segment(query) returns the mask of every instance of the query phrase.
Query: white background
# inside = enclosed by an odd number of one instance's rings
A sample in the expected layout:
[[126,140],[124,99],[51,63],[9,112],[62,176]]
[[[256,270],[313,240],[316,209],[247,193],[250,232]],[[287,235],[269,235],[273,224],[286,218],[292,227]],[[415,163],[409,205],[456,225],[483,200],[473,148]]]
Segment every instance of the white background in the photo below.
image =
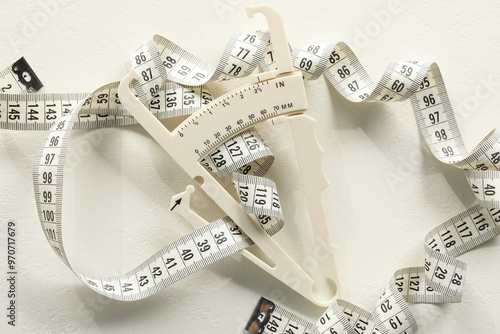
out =
[[[324,150],[324,170],[331,184],[323,196],[332,235],[343,298],[370,310],[392,275],[398,268],[423,265],[423,236],[436,225],[473,205],[474,199],[460,171],[437,162],[423,145],[409,102],[360,105],[347,102],[322,78],[306,84],[310,115],[318,119],[317,137]],[[2,254],[5,247],[6,222],[11,218],[18,223],[19,273],[18,328],[6,327],[6,280],[0,284],[1,326],[13,332],[150,333],[240,333],[260,295],[276,298],[283,306],[314,318],[322,311],[239,255],[225,259],[142,301],[120,302],[102,298],[84,286],[52,252],[39,226],[31,182],[32,161],[45,133],[0,131],[0,211]],[[269,1],[282,14],[291,45],[344,41],[353,47],[375,82],[392,59],[436,61],[440,65],[465,143],[470,151],[500,120],[495,104],[500,85],[500,7],[496,1],[399,2],[381,1]],[[88,92],[106,83],[122,79],[128,54],[155,33],[165,36],[214,66],[231,34],[254,29],[267,29],[264,18],[247,19],[243,0],[185,1],[100,1],[39,1],[3,1],[0,5],[0,68],[25,55],[45,85],[44,92]],[[168,243],[191,231],[188,223],[169,212],[170,197],[191,181],[138,125],[103,132],[75,131],[70,149],[82,159],[65,177],[64,235],[71,263],[84,274],[115,275],[126,271]],[[460,257],[469,264],[463,301],[459,304],[411,306],[422,333],[492,333],[500,324],[496,316],[500,310],[498,278],[500,274],[500,241],[494,240]],[[286,131],[271,131],[264,126],[262,131],[278,158],[269,175],[277,182],[283,198],[288,226],[276,237],[295,257],[310,246],[300,237],[304,226],[295,182],[283,177],[288,161],[292,161]],[[216,96],[250,81],[242,80],[211,86]],[[208,210],[202,195],[196,208],[213,219],[218,213]],[[0,269],[6,273],[4,254]]]

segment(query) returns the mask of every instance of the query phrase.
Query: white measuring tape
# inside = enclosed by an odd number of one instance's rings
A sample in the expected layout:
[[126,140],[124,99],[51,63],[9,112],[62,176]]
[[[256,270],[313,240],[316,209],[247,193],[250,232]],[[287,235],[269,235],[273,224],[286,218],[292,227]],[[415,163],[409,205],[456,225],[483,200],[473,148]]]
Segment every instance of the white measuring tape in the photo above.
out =
[[[425,258],[422,267],[402,269],[396,272],[373,311],[369,312],[344,301],[335,301],[314,325],[268,301],[261,301],[247,328],[254,333],[270,332],[277,333],[407,333],[416,332],[417,326],[406,302],[443,303],[461,300],[466,265],[455,257],[498,235],[500,216],[498,193],[500,156],[499,134],[493,130],[470,155],[465,149],[438,66],[434,64],[415,61],[391,62],[377,86],[369,77],[350,48],[344,43],[333,44],[310,44],[294,49],[291,54],[294,68],[308,79],[318,78],[322,73],[344,97],[354,102],[401,101],[410,98],[418,124],[431,151],[441,161],[462,169],[480,203],[435,228],[425,238]],[[276,233],[283,224],[276,184],[263,178],[273,159],[269,149],[254,130],[246,130],[256,123],[271,118],[277,123],[285,115],[305,109],[300,96],[287,96],[288,85],[297,82],[293,76],[272,80],[269,74],[279,62],[267,34],[256,32],[240,34],[230,40],[217,67],[209,66],[165,38],[156,36],[134,52],[127,67],[138,74],[138,80],[133,81],[134,92],[154,117],[163,118],[189,115],[173,135],[181,143],[193,138],[185,154],[200,162],[199,166],[219,176],[231,174],[237,196],[244,210],[255,215],[262,228],[269,234]],[[118,82],[103,86],[90,94],[0,94],[0,127],[9,130],[50,130],[40,149],[34,168],[34,187],[40,221],[48,241],[64,263],[71,267],[65,252],[62,235],[62,196],[65,155],[72,129],[124,125],[136,123],[118,97]],[[128,273],[115,277],[90,277],[74,272],[87,286],[108,297],[123,300],[133,300],[146,297],[199,269],[252,244],[252,240],[230,218],[221,218],[168,245]],[[4,93],[34,92],[42,86],[25,61],[1,72],[0,84]],[[257,75],[259,83],[231,93],[215,101],[203,83],[251,75],[258,64],[267,72]],[[171,209],[193,218],[194,213],[186,205],[191,190],[187,190]],[[245,106],[259,104],[261,100],[281,101],[257,110],[246,110]],[[203,126],[207,119],[217,119],[216,127]],[[222,111],[239,107],[242,111],[236,114]]]

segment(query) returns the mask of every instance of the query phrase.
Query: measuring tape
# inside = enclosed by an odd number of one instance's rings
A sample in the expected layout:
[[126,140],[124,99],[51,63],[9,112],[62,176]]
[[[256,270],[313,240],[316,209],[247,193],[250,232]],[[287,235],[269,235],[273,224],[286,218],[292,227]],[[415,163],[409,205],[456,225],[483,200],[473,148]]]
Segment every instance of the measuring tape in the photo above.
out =
[[[343,301],[335,302],[314,326],[301,322],[304,331],[353,333],[357,330],[386,333],[415,332],[417,327],[405,301],[431,303],[452,302],[461,300],[466,265],[454,257],[498,235],[498,165],[500,161],[499,134],[494,130],[470,155],[465,149],[438,66],[433,63],[406,61],[391,63],[378,84],[374,84],[350,48],[344,43],[332,44],[310,44],[291,50],[293,65],[308,79],[314,79],[323,74],[343,96],[353,102],[396,101],[410,100],[421,131],[431,151],[441,161],[462,169],[480,203],[433,229],[425,238],[426,247],[423,267],[402,269],[395,274],[372,313]],[[34,170],[34,186],[40,220],[48,241],[61,259],[71,268],[63,248],[62,233],[62,196],[64,161],[72,128],[92,128],[133,124],[137,122],[122,105],[118,96],[118,82],[103,86],[90,94],[0,94],[0,127],[11,130],[50,130],[38,155]],[[135,93],[155,117],[162,118],[189,115],[207,104],[220,109],[230,105],[244,94],[216,102],[203,84],[250,75],[259,64],[265,70],[273,71],[276,62],[268,34],[257,32],[237,35],[230,40],[217,67],[213,68],[161,36],[156,36],[133,53],[128,67],[141,75],[133,86]],[[273,161],[269,150],[254,130],[240,132],[260,121],[302,108],[289,102],[262,114],[248,114],[246,118],[231,120],[231,127],[222,126],[210,143],[200,145],[196,153],[201,165],[219,176],[230,174],[242,205],[246,211],[257,215],[262,227],[270,234],[277,232],[282,225],[279,198],[273,196],[277,191],[273,182],[261,177]],[[102,294],[116,299],[129,300],[144,298],[210,263],[249,246],[252,242],[239,227],[227,218],[222,218],[170,244],[127,274],[110,278],[90,277],[75,273],[86,285]],[[24,61],[1,72],[1,87],[9,87],[9,93],[33,92],[42,86],[39,80]],[[273,309],[274,315],[291,321],[284,325],[268,315],[252,317],[248,329],[258,327],[257,331],[291,333],[299,323],[299,318],[268,301],[269,310]],[[279,94],[279,86],[270,86],[269,80],[251,87],[253,94]],[[198,119],[188,117],[177,136],[189,136]],[[259,194],[269,194],[263,198],[263,205],[256,204]],[[257,77],[266,81],[265,73]],[[165,80],[178,82],[164,84]]]

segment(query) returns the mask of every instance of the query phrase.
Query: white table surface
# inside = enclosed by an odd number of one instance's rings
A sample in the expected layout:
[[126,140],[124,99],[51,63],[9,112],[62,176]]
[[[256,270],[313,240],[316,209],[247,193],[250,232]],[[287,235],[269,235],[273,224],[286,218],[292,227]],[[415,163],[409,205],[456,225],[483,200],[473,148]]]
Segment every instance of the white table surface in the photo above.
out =
[[[306,84],[310,115],[317,119],[317,138],[325,150],[324,170],[332,185],[323,193],[342,290],[341,297],[370,310],[397,268],[423,265],[423,237],[430,229],[474,204],[474,197],[460,171],[438,162],[423,144],[409,103],[357,105],[346,101],[322,78]],[[2,243],[5,247],[6,222],[11,218],[18,222],[19,295],[18,326],[13,330],[2,315],[1,332],[77,333],[240,333],[260,295],[273,297],[288,308],[312,318],[322,311],[239,255],[225,259],[142,301],[120,302],[102,298],[82,284],[54,254],[45,239],[38,222],[31,180],[32,161],[45,133],[4,131],[0,131],[0,219]],[[377,81],[391,60],[416,60],[435,61],[440,65],[466,146],[470,150],[500,122],[496,104],[500,83],[500,7],[496,1],[467,2],[339,1],[267,1],[282,13],[291,45],[344,41],[353,47],[372,78]],[[86,92],[123,77],[129,53],[154,34],[163,35],[214,66],[231,34],[266,27],[263,17],[247,19],[242,0],[183,1],[6,1],[0,3],[0,68],[25,55],[45,85],[44,92]],[[114,275],[128,270],[164,245],[191,231],[189,224],[169,212],[170,197],[191,182],[139,125],[104,132],[102,138],[91,131],[76,131],[70,145],[72,151],[90,143],[91,151],[83,155],[82,162],[68,172],[65,179],[64,233],[71,262],[84,274]],[[492,333],[499,327],[500,288],[496,283],[500,274],[499,241],[495,239],[460,257],[469,264],[463,301],[458,304],[411,306],[422,333]],[[273,133],[264,127],[262,131],[278,159],[269,174],[284,190],[284,213],[289,225],[275,238],[301,260],[301,250],[312,247],[303,241],[299,197],[293,181],[284,180],[283,170],[290,159],[287,133]],[[210,86],[216,96],[249,81],[242,80]],[[0,306],[5,314],[7,284],[3,278],[0,284]],[[212,218],[218,214],[201,202],[197,208]]]

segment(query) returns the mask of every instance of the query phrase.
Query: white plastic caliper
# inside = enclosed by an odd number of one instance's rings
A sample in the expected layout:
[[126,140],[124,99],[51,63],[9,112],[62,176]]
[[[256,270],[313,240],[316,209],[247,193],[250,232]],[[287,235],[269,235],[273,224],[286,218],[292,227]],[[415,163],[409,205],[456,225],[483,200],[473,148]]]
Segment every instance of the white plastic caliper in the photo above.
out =
[[[303,114],[307,108],[304,84],[301,72],[294,70],[282,20],[278,12],[269,6],[262,5],[246,8],[249,17],[259,12],[266,16],[274,49],[277,70],[261,73],[255,76],[257,82],[253,85],[235,90],[219,98],[189,117],[171,132],[137,99],[129,88],[132,81],[140,76],[133,68],[121,82],[118,90],[121,103],[163,148],[200,186],[217,204],[248,236],[273,263],[270,265],[246,249],[242,251],[244,256],[318,306],[329,306],[339,294],[338,281],[321,197],[321,193],[328,185],[321,166],[321,155],[323,151],[319,146],[314,135],[315,120]],[[321,255],[321,262],[316,271],[308,274],[300,267],[258,223],[255,217],[250,216],[231,195],[199,161],[213,148],[252,125],[270,119],[274,122],[288,121],[291,127],[307,204],[316,242],[331,251]],[[208,223],[189,209],[189,196],[194,190],[194,186],[188,186],[186,191],[173,197],[172,203],[183,203],[178,209],[196,228]],[[300,280],[290,280],[290,273]],[[226,128],[227,124],[237,125]],[[241,119],[249,120],[242,124]],[[253,114],[259,117],[247,117]],[[258,111],[267,110],[265,114]]]

